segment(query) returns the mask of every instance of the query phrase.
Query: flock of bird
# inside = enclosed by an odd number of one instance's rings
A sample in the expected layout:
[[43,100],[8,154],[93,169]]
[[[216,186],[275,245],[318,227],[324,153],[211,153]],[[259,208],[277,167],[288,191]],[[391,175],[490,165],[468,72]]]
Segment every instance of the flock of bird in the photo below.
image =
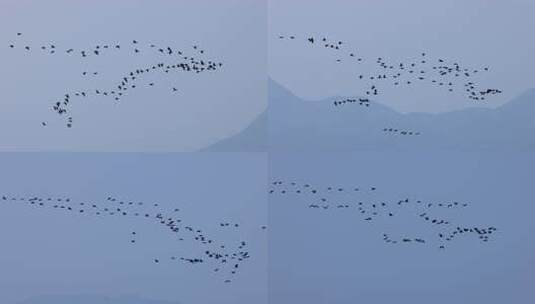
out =
[[[376,71],[370,75],[356,74],[356,79],[370,82],[369,89],[365,91],[365,95],[377,95],[380,93],[379,88],[379,83],[389,83],[394,86],[409,85],[418,82],[425,82],[439,87],[443,87],[452,93],[458,86],[458,82],[462,82],[468,98],[478,101],[485,100],[488,95],[493,95],[502,93],[502,91],[497,89],[480,89],[476,83],[469,79],[480,72],[488,72],[490,67],[476,68],[471,68],[462,66],[456,62],[451,62],[441,58],[434,60],[429,57],[424,51],[418,58],[405,62],[389,62],[381,57],[372,60],[377,66]],[[362,63],[367,61],[355,50],[345,50],[345,42],[338,40],[333,41],[325,37],[308,37],[305,39],[300,39],[293,35],[288,36],[280,35],[278,39],[302,41],[310,44],[337,52],[338,57],[335,61],[339,63],[346,62],[351,62]]]
[[[196,45],[191,46],[196,55],[187,56],[183,51],[167,46],[160,46],[150,43],[145,43],[135,40],[125,44],[117,43],[102,43],[86,49],[76,49],[69,47],[61,47],[53,42],[45,45],[35,46],[22,42],[22,33],[17,33],[16,42],[9,43],[9,48],[29,53],[36,52],[57,56],[61,54],[67,56],[77,56],[83,59],[90,57],[100,57],[109,54],[116,54],[136,56],[149,56],[154,57],[154,63],[125,72],[117,81],[104,88],[93,88],[85,90],[76,90],[66,92],[63,97],[53,103],[52,108],[58,115],[65,118],[67,127],[73,127],[73,120],[70,114],[69,107],[72,101],[92,97],[105,97],[117,102],[136,89],[142,87],[155,87],[157,83],[144,81],[144,77],[151,74],[159,73],[164,75],[172,73],[184,72],[197,73],[215,71],[222,67],[223,63],[195,57],[204,55],[205,51]],[[97,76],[102,74],[97,71],[89,72],[83,70],[82,76]],[[179,91],[175,86],[170,89],[173,94]],[[43,121],[41,126],[47,126],[47,122]]]
[[[441,58],[432,58],[425,52],[420,53],[417,57],[405,62],[390,62],[383,58],[367,59],[360,56],[357,50],[346,49],[346,43],[339,40],[332,40],[325,37],[297,37],[293,35],[278,35],[279,40],[297,41],[334,52],[337,56],[335,60],[337,64],[362,64],[368,61],[375,66],[374,72],[367,75],[356,73],[355,77],[356,81],[361,82],[367,89],[362,93],[369,96],[376,96],[380,94],[380,87],[389,86],[393,87],[410,86],[418,83],[431,85],[437,88],[442,88],[450,92],[461,90],[465,93],[467,98],[474,101],[484,101],[490,96],[502,93],[500,89],[481,89],[479,84],[472,78],[481,73],[490,71],[489,67],[475,68],[463,66],[459,63]],[[347,103],[355,103],[356,99],[342,101],[334,100],[334,107]],[[359,104],[369,106],[369,102],[363,103],[359,101]]]
[[[165,210],[157,203],[138,202],[123,200],[110,196],[100,201],[78,201],[65,197],[60,198],[33,196],[24,197],[3,195],[0,199],[0,203],[8,204],[13,203],[26,205],[44,210],[53,210],[68,215],[78,214],[87,216],[104,217],[123,217],[138,218],[152,224],[159,225],[164,229],[160,231],[174,234],[179,242],[189,241],[198,245],[193,247],[198,251],[195,256],[183,256],[173,255],[165,257],[155,257],[152,263],[159,264],[166,262],[180,262],[190,264],[206,264],[212,267],[213,272],[223,275],[225,283],[230,283],[233,276],[237,274],[241,264],[251,257],[248,249],[248,242],[238,239],[235,244],[226,244],[209,237],[203,230],[184,223],[180,215],[180,209],[176,208],[169,210]],[[232,229],[237,233],[240,226],[239,224],[224,221],[216,226],[223,230]],[[128,236],[128,241],[134,246],[139,245],[139,231],[132,231]],[[265,230],[268,226],[261,226],[260,229]],[[186,244],[181,243],[181,249]]]
[[[314,186],[308,183],[293,181],[289,182],[276,179],[270,183],[269,195],[280,198],[285,197],[292,200],[301,202],[304,207],[327,212],[331,210],[350,210],[360,217],[365,222],[389,222],[399,218],[406,222],[407,215],[411,220],[422,221],[428,230],[417,235],[404,235],[404,232],[396,231],[399,235],[393,237],[391,233],[382,232],[384,242],[390,244],[402,244],[415,243],[433,245],[440,249],[444,249],[455,240],[461,237],[473,236],[482,242],[488,242],[491,235],[498,230],[494,226],[480,227],[472,225],[456,225],[442,214],[446,212],[469,207],[469,203],[456,201],[432,202],[408,198],[393,200],[386,200],[372,197],[378,192],[377,187],[346,187],[324,186]],[[426,234],[428,238],[421,237]]]
[[415,131],[399,130],[395,128],[385,128],[384,127],[383,132],[390,134],[397,135],[414,135],[416,136],[422,134],[419,132]]
[[361,98],[357,99],[353,98],[345,98],[347,99],[340,100],[336,100],[332,103],[336,106],[340,106],[346,104],[358,103],[360,106],[364,106],[369,107],[370,104],[369,99],[365,98]]

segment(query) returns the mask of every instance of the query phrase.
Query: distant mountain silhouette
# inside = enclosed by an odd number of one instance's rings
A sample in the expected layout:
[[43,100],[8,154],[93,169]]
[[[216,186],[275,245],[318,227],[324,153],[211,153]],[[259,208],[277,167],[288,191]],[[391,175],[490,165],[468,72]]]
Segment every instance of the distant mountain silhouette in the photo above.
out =
[[237,134],[226,139],[224,139],[200,151],[209,152],[261,152],[267,150],[267,111],[264,111],[256,118],[253,121],[249,126]]
[[18,303],[19,304],[181,304],[178,302],[174,302],[144,299],[132,296],[116,297],[117,298],[93,295],[48,295],[44,296],[34,297]]
[[[349,104],[338,107],[333,106],[333,98],[317,101],[304,101],[273,81],[269,85],[269,142],[271,150],[305,150],[309,149],[322,150],[389,149],[420,149],[424,148],[483,149],[535,148],[535,90],[530,90],[508,103],[496,109],[472,108],[437,114],[420,113],[402,114],[378,103],[371,102],[370,107],[364,107],[357,104]],[[393,135],[383,132],[383,128],[391,128],[403,130],[419,131],[422,135],[416,136]]]
[[[207,149],[211,151],[265,151],[267,145],[270,151],[304,151],[309,150],[322,151],[381,150],[443,149],[464,150],[496,150],[535,149],[535,89],[531,89],[513,100],[495,109],[481,108],[472,108],[436,114],[424,113],[401,114],[379,103],[371,101],[369,107],[361,106],[356,103],[335,107],[332,101],[343,98],[360,98],[358,97],[336,97],[315,101],[309,101],[301,99],[271,79],[268,86],[269,100],[268,116],[264,113],[244,131]],[[384,127],[421,132],[420,136],[396,135],[383,132]],[[266,137],[265,125],[267,120],[267,142],[262,140]]]

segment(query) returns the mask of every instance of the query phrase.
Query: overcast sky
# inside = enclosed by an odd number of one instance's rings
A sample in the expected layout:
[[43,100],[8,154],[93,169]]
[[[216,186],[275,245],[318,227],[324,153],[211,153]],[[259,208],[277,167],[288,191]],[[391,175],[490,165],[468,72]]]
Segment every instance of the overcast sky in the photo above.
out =
[[[345,153],[276,153],[270,155],[270,172],[272,179],[301,184],[307,183],[333,206],[339,203],[355,206],[356,202],[372,203],[385,202],[389,205],[407,197],[413,202],[419,198],[424,202],[467,202],[469,207],[459,210],[428,210],[430,216],[443,218],[460,227],[497,227],[497,231],[486,244],[473,237],[456,238],[441,252],[432,240],[436,238],[436,233],[447,229],[432,227],[418,218],[418,209],[389,207],[395,215],[391,218],[379,216],[368,222],[354,207],[347,209],[331,208],[327,210],[307,208],[309,204],[319,202],[319,196],[307,193],[295,194],[293,186],[285,186],[286,194],[274,193],[269,199],[270,240],[269,252],[270,274],[269,279],[270,299],[277,304],[305,303],[312,304],[335,303],[339,304],[368,303],[380,304],[399,303],[427,304],[472,303],[496,304],[513,302],[522,303],[531,298],[531,284],[535,279],[534,265],[535,247],[533,232],[535,223],[532,219],[535,205],[531,203],[531,182],[534,160],[530,153],[505,154],[501,153],[415,152],[374,152]],[[386,244],[382,238],[384,232],[396,236],[421,237],[427,240],[426,245]],[[329,186],[345,188],[344,194],[337,196],[324,190]],[[358,187],[360,192],[346,191]],[[376,191],[366,191],[369,187],[376,187]]]
[[[441,1],[411,0],[406,1],[364,0],[355,1],[347,0],[322,1],[318,0],[271,0],[269,4],[269,75],[302,98],[317,99],[339,95],[365,95],[365,87],[356,82],[356,75],[372,70],[365,64],[336,64],[334,56],[320,48],[312,48],[304,41],[300,43],[277,40],[277,35],[295,35],[303,40],[309,36],[326,37],[346,42],[346,50],[356,50],[357,54],[375,61],[378,56],[393,62],[406,62],[426,52],[430,58],[443,58],[458,62],[462,65],[477,68],[488,65],[491,72],[477,77],[477,81],[485,87],[502,89],[504,93],[488,99],[488,106],[493,107],[506,102],[535,86],[535,59],[532,52],[535,47],[532,30],[535,26],[535,2],[528,0],[500,1],[486,0],[465,1],[461,0]],[[381,86],[381,93],[376,100],[404,112],[416,111],[433,112],[448,111],[474,105],[462,94],[449,92],[424,85],[392,89],[393,86]]]
[[[194,303],[243,304],[267,302],[267,231],[260,228],[267,223],[265,187],[267,167],[263,154],[222,153],[131,154],[127,153],[3,153],[0,157],[0,172],[1,196],[16,197],[70,197],[73,202],[97,203],[101,205],[109,195],[125,201],[144,202],[150,213],[180,209],[178,216],[184,224],[200,229],[216,242],[235,249],[240,241],[246,241],[251,258],[242,263],[231,284],[223,283],[227,276],[216,272],[207,264],[189,265],[169,260],[169,256],[201,257],[207,248],[188,240],[183,228],[179,234],[187,240],[180,242],[165,229],[141,218],[116,216],[96,216],[47,207],[35,207],[23,202],[0,200],[0,241],[2,248],[0,259],[0,303],[12,304],[33,296],[65,294],[100,295],[114,297],[128,295],[172,301],[182,304]],[[239,229],[223,229],[218,225],[222,222],[239,223]],[[137,244],[130,244],[132,230],[137,232]],[[154,264],[153,258],[160,258],[162,263]]]
[[[266,2],[258,0],[144,1],[137,0],[97,1],[78,1],[56,0],[49,1],[3,0],[0,5],[0,62],[3,70],[0,76],[1,105],[0,122],[0,150],[139,151],[193,151],[236,133],[249,124],[266,106]],[[69,130],[51,109],[52,103],[61,99],[67,91],[92,90],[99,87],[110,87],[127,72],[148,64],[152,65],[169,57],[143,51],[134,57],[131,42],[134,38],[144,47],[152,43],[181,50],[188,56],[195,55],[192,48],[194,44],[205,50],[202,58],[224,63],[220,71],[194,75],[190,73],[175,73],[151,76],[143,80],[145,86],[123,98],[118,105],[107,99],[93,97],[71,102],[74,127]],[[67,56],[63,53],[67,48],[90,49],[106,43],[122,43],[123,51],[85,58],[78,56]],[[54,43],[60,51],[54,55],[47,55],[38,48]],[[82,71],[98,71],[99,77],[82,77]],[[47,129],[40,126],[43,119],[49,123]],[[32,47],[30,53],[22,49],[26,44]],[[156,83],[152,89],[145,85],[150,82]],[[175,87],[180,91],[173,93],[170,87]],[[13,42],[18,48],[8,48]]]

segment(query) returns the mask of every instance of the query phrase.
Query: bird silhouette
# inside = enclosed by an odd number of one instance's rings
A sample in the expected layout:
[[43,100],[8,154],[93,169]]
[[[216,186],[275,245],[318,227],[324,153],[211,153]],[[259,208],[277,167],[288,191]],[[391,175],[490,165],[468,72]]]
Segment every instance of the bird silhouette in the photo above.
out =
[[[144,202],[138,202],[123,200],[110,195],[101,201],[93,200],[89,203],[70,198],[30,196],[10,197],[3,195],[0,201],[0,207],[5,203],[25,204],[34,208],[43,208],[53,210],[62,214],[72,216],[88,216],[96,218],[105,217],[115,219],[120,216],[125,217],[138,218],[144,223],[159,225],[165,228],[162,232],[166,231],[178,237],[176,241],[181,243],[180,247],[184,250],[184,245],[186,241],[199,244],[191,248],[202,248],[202,252],[198,252],[195,257],[183,257],[171,256],[168,261],[183,262],[188,264],[203,265],[217,269],[217,273],[225,277],[237,275],[241,264],[251,257],[246,242],[242,240],[236,241],[233,245],[218,241],[207,234],[201,229],[188,224],[180,217],[175,216],[180,208],[162,208],[159,203],[148,204]],[[144,244],[138,242],[139,234],[137,230],[129,232],[128,242],[135,248]],[[237,223],[225,222],[220,226],[229,232],[238,233],[241,226]],[[167,259],[155,256],[152,261],[157,264],[163,264]],[[265,230],[267,226],[261,226],[261,230]]]
[[[337,210],[354,210],[355,217],[360,217],[363,221],[373,223],[386,223],[390,221],[398,222],[402,220],[410,222],[421,221],[423,225],[421,233],[427,235],[432,234],[428,238],[403,236],[403,231],[399,230],[394,231],[399,237],[394,237],[389,233],[383,232],[383,240],[389,244],[417,244],[435,246],[439,249],[446,249],[446,243],[450,243],[459,235],[463,234],[476,236],[481,242],[489,242],[489,235],[497,230],[493,226],[485,228],[474,226],[454,226],[453,221],[440,214],[449,209],[463,209],[468,207],[470,203],[457,201],[443,202],[426,202],[422,200],[406,198],[395,201],[384,201],[377,202],[375,196],[379,194],[375,186],[368,187],[368,191],[359,191],[366,188],[353,186],[347,187],[322,186],[294,181],[285,182],[280,179],[273,179],[267,193],[274,199],[282,199],[286,197],[293,202],[302,202],[302,206],[311,209],[326,212],[331,214]],[[321,191],[302,191],[310,188],[325,189]],[[355,191],[344,191],[345,188],[353,189]],[[352,203],[340,203],[342,201]]]
[[[54,101],[52,108],[59,116],[67,120],[65,124],[68,128],[73,127],[74,124],[72,115],[68,115],[70,111],[70,107],[82,97],[91,98],[107,98],[111,101],[117,102],[135,93],[140,86],[138,83],[151,74],[170,75],[174,75],[185,72],[194,74],[217,71],[223,66],[222,62],[197,57],[197,55],[202,55],[206,52],[195,44],[193,48],[196,54],[189,56],[185,56],[184,52],[168,46],[158,48],[156,44],[152,43],[146,46],[133,39],[132,44],[136,46],[131,54],[140,56],[142,54],[148,58],[153,58],[155,64],[150,64],[125,73],[119,80],[104,87],[87,89],[84,93],[74,92],[71,91],[67,93],[68,97],[62,98],[60,102]],[[114,45],[103,43],[89,49],[82,49],[70,47],[60,48],[64,50],[63,54],[70,56],[77,54],[84,60],[90,57],[103,57],[107,55],[116,55],[129,56],[122,50],[120,42]],[[40,50],[45,51],[50,50],[47,54],[55,54],[56,43],[49,43],[49,47],[41,46]],[[30,54],[35,53],[29,44],[21,48]],[[10,48],[16,50],[17,43],[10,43]],[[87,77],[90,73],[83,70],[82,75]],[[96,71],[91,73],[94,76],[101,75]],[[155,86],[156,82],[150,82],[149,87]],[[178,90],[175,86],[171,92],[177,92]],[[167,58],[162,58],[159,53],[166,55]]]

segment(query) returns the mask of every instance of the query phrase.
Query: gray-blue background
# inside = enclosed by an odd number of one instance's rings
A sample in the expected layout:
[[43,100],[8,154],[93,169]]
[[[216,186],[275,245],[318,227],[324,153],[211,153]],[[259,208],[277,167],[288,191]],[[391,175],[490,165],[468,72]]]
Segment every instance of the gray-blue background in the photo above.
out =
[[[267,172],[266,157],[262,154],[234,153],[157,154],[99,153],[81,154],[57,153],[3,153],[0,157],[0,195],[22,197],[35,196],[70,197],[75,201],[103,202],[109,195],[128,200],[156,203],[168,211],[178,207],[184,223],[200,228],[215,239],[231,245],[242,240],[247,241],[251,258],[241,264],[240,270],[231,284],[224,284],[225,276],[215,274],[210,267],[169,262],[164,258],[173,254],[197,256],[202,248],[186,248],[163,228],[136,218],[99,217],[62,212],[57,209],[33,207],[20,203],[0,201],[0,241],[2,250],[0,257],[0,303],[15,303],[29,297],[51,294],[119,296],[126,295],[173,301],[175,303],[267,303],[267,231],[260,229],[267,221],[265,188]],[[238,222],[241,226],[239,230],[221,231],[218,224],[223,221]],[[133,247],[130,243],[130,231],[138,231],[138,241]],[[157,256],[163,260],[159,265],[152,262]]]
[[306,207],[313,202],[291,194],[270,196],[269,216],[270,228],[269,260],[270,264],[269,291],[271,301],[278,304],[295,303],[325,304],[330,303],[490,303],[529,303],[532,298],[531,286],[535,278],[535,252],[532,189],[534,158],[530,153],[422,152],[286,153],[270,154],[270,174],[275,180],[294,181],[324,187],[328,186],[366,189],[371,186],[378,187],[375,194],[364,193],[356,195],[348,203],[394,201],[406,198],[428,201],[457,201],[470,203],[466,210],[449,214],[448,218],[458,224],[470,226],[496,226],[499,230],[487,244],[468,237],[454,241],[443,252],[434,246],[396,246],[384,243],[382,233],[424,232],[420,219],[416,216],[385,221],[365,221],[354,208],[323,211]]
[[[187,1],[157,0],[78,1],[56,0],[49,1],[1,0],[0,5],[0,106],[0,150],[15,151],[27,150],[84,151],[194,151],[240,131],[266,107],[267,13],[265,0]],[[144,65],[156,63],[169,57],[143,51],[133,57],[133,48],[126,48],[134,38],[144,47],[152,43],[183,50],[185,55],[195,55],[191,46],[195,44],[204,49],[204,58],[225,63],[220,71],[199,74],[181,73],[151,76],[150,81],[157,83],[154,88],[140,88],[115,104],[112,100],[93,97],[71,103],[75,126],[71,129],[64,128],[64,124],[51,109],[52,102],[62,98],[66,90],[90,90],[115,83],[126,72]],[[121,43],[123,51],[82,59],[79,55],[67,56],[63,53],[67,48],[88,49],[106,43]],[[59,51],[54,55],[46,55],[37,48],[46,43],[54,43]],[[81,71],[99,71],[99,77],[83,77]],[[22,49],[27,43],[33,47],[30,53]],[[50,124],[46,129],[40,125],[44,119]],[[19,49],[12,50],[8,47],[13,42]],[[171,93],[171,87],[177,87],[178,93]],[[16,38],[16,32],[23,32],[22,36]]]

